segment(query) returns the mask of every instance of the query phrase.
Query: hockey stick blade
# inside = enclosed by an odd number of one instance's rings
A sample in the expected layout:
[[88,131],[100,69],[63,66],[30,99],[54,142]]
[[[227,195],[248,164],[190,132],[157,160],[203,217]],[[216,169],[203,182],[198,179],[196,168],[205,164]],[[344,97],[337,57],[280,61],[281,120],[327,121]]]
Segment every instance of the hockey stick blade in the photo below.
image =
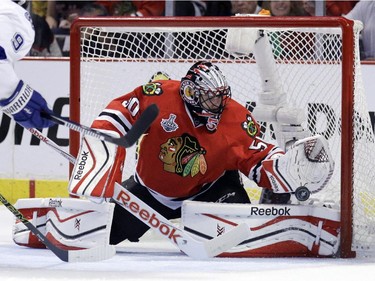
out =
[[159,112],[159,110],[156,104],[152,104],[147,107],[141,115],[133,125],[131,129],[123,137],[117,138],[98,131],[89,127],[80,124],[52,113],[47,113],[43,112],[42,115],[45,118],[51,120],[56,123],[67,127],[73,130],[99,139],[105,141],[127,148],[133,146],[137,141],[143,133],[145,133],[152,123],[156,118]]
[[6,208],[30,230],[39,240],[61,260],[65,262],[86,262],[99,261],[103,260],[108,259],[114,256],[116,252],[115,246],[111,245],[105,245],[92,248],[88,249],[78,250],[70,250],[62,249],[57,247],[29,221],[23,216],[21,212],[17,209],[9,202],[5,198],[1,193],[0,196],[0,200]]
[[218,237],[208,240],[199,241],[194,238],[188,233],[172,223],[166,218],[156,211],[150,206],[137,197],[128,190],[124,188],[119,184],[115,182],[114,200],[122,207],[159,234],[178,247],[182,252],[191,257],[197,259],[206,259],[216,256],[246,240],[250,235],[250,228],[245,224],[238,225],[230,231]]
[[[238,225],[229,231],[217,237],[210,240],[200,241],[195,240],[190,236],[185,235],[185,237],[177,240],[178,246],[181,250],[189,256],[198,259],[215,257],[232,248],[238,245],[245,240],[249,238],[251,234],[250,227],[245,223],[243,223]],[[203,252],[201,249],[200,248],[204,247],[205,249]],[[201,254],[204,253],[204,255]]]

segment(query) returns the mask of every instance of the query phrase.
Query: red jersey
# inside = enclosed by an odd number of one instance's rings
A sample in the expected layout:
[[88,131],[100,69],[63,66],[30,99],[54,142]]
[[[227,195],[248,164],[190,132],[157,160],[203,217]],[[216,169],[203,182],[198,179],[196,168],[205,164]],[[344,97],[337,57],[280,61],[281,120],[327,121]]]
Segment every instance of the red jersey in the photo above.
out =
[[179,93],[180,81],[169,80],[165,81],[158,81],[138,87],[133,91],[110,102],[102,114],[113,116],[109,118],[97,118],[93,124],[94,128],[109,130],[113,130],[123,135],[148,105],[155,103],[159,108],[159,115],[147,132],[140,140],[136,173],[136,179],[145,186],[161,195],[171,198],[180,198],[189,197],[198,193],[206,183],[215,182],[226,170],[238,170],[256,182],[265,187],[269,187],[270,185],[266,176],[263,172],[260,162],[277,153],[283,153],[279,148],[265,142],[258,138],[259,128],[249,111],[233,99],[228,102],[222,114],[217,130],[213,133],[208,131],[204,124],[195,124]]

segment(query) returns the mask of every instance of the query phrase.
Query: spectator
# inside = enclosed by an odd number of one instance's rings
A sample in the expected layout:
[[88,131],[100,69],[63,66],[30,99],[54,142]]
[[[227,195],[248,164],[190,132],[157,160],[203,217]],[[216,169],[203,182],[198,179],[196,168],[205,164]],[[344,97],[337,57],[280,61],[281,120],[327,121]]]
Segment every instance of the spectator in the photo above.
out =
[[207,9],[207,5],[206,1],[197,0],[193,0],[191,1],[177,1],[175,2],[174,13],[175,16],[204,16],[206,13]]
[[231,1],[214,1],[194,0],[189,1],[175,1],[175,16],[231,16]]
[[231,11],[232,15],[239,14],[257,14],[260,12],[261,8],[258,4],[258,1],[249,1],[235,0],[231,0]]
[[163,16],[165,7],[165,1],[94,1],[97,3],[102,5],[107,8],[110,15],[117,16]]
[[53,29],[57,27],[56,11],[56,1],[52,0],[48,1],[39,1],[33,0],[31,3],[31,13],[39,16],[45,18],[46,21],[51,29]]
[[75,19],[79,16],[79,12],[72,12],[74,13],[70,13],[66,18],[62,18],[59,24],[59,28],[54,31],[57,33],[59,33],[68,34],[72,23],[73,23],[74,19]]
[[76,1],[56,1],[55,12],[55,17],[57,21],[57,27],[52,29],[52,33],[53,32],[62,52],[62,56],[69,56],[70,46],[70,28],[72,23],[79,15],[81,8],[88,2]]
[[109,14],[109,13],[106,7],[103,5],[99,3],[86,3],[88,4],[84,5],[80,11],[80,16],[85,17],[91,17],[108,16]]
[[58,1],[56,4],[56,17],[58,21],[58,25],[57,29],[54,30],[54,33],[63,34],[69,34],[69,30],[72,23],[75,18],[77,18],[82,8],[88,2],[74,1]]
[[52,31],[58,34],[65,34],[65,35],[69,34],[69,30],[73,21],[79,16],[109,16],[109,9],[108,11],[107,6],[100,3],[96,3],[96,1],[60,1],[56,3],[56,15],[58,22],[58,27]]
[[304,10],[308,15],[313,16],[315,15],[315,1],[313,0],[303,0],[303,8]]
[[264,1],[263,4],[263,8],[264,8],[270,11],[272,16],[305,16],[308,14],[304,11],[303,6],[301,1],[284,1],[274,0],[272,1]]
[[29,56],[58,57],[63,56],[59,45],[51,29],[57,27],[57,22],[55,18],[55,7],[55,1],[31,1],[31,15],[33,22],[35,30],[35,40],[30,52]]
[[352,11],[349,12],[346,16],[347,18],[360,21],[363,23],[364,27],[361,34],[361,38],[363,50],[361,54],[361,59],[371,60],[375,59],[375,1],[366,1],[362,0],[356,4]]
[[[278,31],[274,32],[270,32],[268,35],[273,45],[273,52],[276,57],[282,59],[288,59],[299,60],[308,59],[309,53],[307,51],[302,54],[298,54],[293,50],[298,46],[295,46],[295,38],[299,36],[300,42],[298,48],[307,50],[309,45],[314,44],[314,38],[310,35],[297,32],[287,32]],[[263,8],[269,10],[272,16],[305,16],[308,14],[304,11],[303,6],[301,1],[282,1],[277,0],[273,1],[263,1]]]
[[31,14],[31,15],[35,30],[35,39],[29,54],[31,56],[55,57],[63,56],[61,50],[51,29],[44,17],[35,14]]
[[231,16],[231,1],[205,1],[207,5],[207,9],[205,15],[206,16]]
[[[328,16],[341,16],[346,14],[352,10],[355,5],[358,1],[339,1],[327,0],[326,2],[326,6],[325,15]],[[303,4],[305,12],[311,16],[315,16],[315,1],[313,0],[303,0]]]
[[72,3],[64,3],[64,5],[58,5],[58,14],[60,14],[60,18],[61,20],[57,29],[54,29],[54,32],[58,40],[64,56],[69,56],[70,48],[70,42],[69,38],[70,30],[71,25],[76,18],[80,16],[84,17],[107,16],[109,15],[107,8],[105,6],[98,3],[90,2],[82,2],[81,4],[79,1]]
[[354,7],[358,1],[339,1],[327,0],[326,3],[326,16],[342,16],[350,12]]

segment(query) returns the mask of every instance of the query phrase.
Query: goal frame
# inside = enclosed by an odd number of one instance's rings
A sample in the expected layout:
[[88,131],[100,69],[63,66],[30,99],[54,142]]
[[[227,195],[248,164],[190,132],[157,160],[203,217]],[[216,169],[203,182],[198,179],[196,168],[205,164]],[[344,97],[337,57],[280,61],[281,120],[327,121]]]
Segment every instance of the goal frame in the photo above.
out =
[[[341,28],[343,37],[342,58],[342,94],[341,117],[342,125],[341,130],[342,134],[341,143],[341,203],[341,231],[339,256],[342,258],[353,258],[357,254],[351,249],[353,234],[353,203],[352,199],[353,189],[353,168],[354,152],[348,153],[346,149],[349,147],[354,148],[353,131],[354,101],[354,65],[355,61],[354,50],[354,40],[353,21],[340,17],[219,17],[144,17],[140,18],[134,17],[89,17],[77,19],[72,25],[70,32],[70,119],[80,123],[80,29],[84,27],[95,26],[109,27],[113,26],[144,27],[184,27],[188,28],[197,27],[217,28],[256,27],[261,27],[280,28],[284,27]],[[70,130],[70,153],[75,156],[78,154],[80,137],[79,133]]]

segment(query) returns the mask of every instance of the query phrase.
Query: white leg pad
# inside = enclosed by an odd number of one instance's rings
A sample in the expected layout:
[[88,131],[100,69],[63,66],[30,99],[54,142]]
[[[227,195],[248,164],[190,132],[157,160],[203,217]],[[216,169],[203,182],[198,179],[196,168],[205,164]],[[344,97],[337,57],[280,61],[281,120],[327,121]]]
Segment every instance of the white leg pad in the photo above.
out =
[[[46,215],[48,211],[48,208],[42,208],[45,199],[39,198],[34,198],[30,199],[20,199],[16,202],[14,206],[22,213],[25,218],[32,222],[35,227],[44,234],[46,233],[46,223],[47,219]],[[13,240],[16,244],[33,248],[45,248],[45,245],[33,234],[31,232],[21,221],[15,218],[12,234],[13,234]]]
[[263,205],[210,203],[186,201],[183,205],[181,221],[185,230],[189,231],[196,236],[197,239],[207,239],[207,237],[216,237],[228,231],[238,224],[245,223],[249,226],[251,233],[249,237],[237,246],[230,249],[223,256],[249,257],[256,256],[335,256],[339,245],[340,219],[340,213],[338,209],[325,207],[321,204],[301,205]]
[[[57,246],[69,249],[88,249],[93,248],[99,245],[108,245],[110,230],[113,214],[114,204],[105,202],[97,204],[87,200],[71,198],[37,198],[35,199],[21,199],[17,201],[16,206],[20,211],[24,215],[33,222],[43,234]],[[13,239],[15,243],[24,246],[41,248],[45,246],[20,222],[16,219],[13,231]]]

